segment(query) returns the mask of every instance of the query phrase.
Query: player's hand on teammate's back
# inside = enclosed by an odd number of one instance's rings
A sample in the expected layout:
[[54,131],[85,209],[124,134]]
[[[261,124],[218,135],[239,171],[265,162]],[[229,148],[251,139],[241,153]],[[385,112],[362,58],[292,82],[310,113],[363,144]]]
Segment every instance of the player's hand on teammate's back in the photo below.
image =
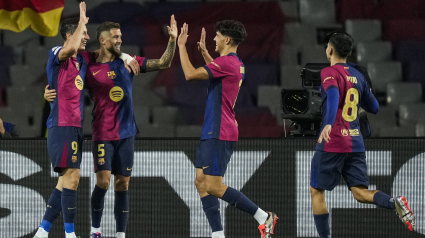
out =
[[171,16],[170,25],[171,26],[167,26],[169,35],[170,35],[170,37],[173,41],[177,38],[178,34],[178,32],[177,23],[175,19],[174,14]]
[[323,138],[326,142],[329,142],[331,140],[330,135],[332,128],[332,126],[328,124],[328,125],[325,126],[322,131],[318,140],[319,143],[322,143]]
[[50,85],[47,85],[45,88],[44,98],[49,102],[53,102],[56,97],[56,93],[55,89],[50,90],[50,88],[49,90]]
[[198,43],[197,41],[198,49],[201,53],[206,53],[208,52],[206,48],[205,41],[206,33],[205,28],[202,28],[200,40]]
[[86,15],[86,5],[84,1],[82,1],[79,6],[80,8],[80,22],[85,23],[83,24],[87,24],[89,19]]
[[129,73],[133,72],[135,74],[133,75],[138,75],[140,71],[140,66],[137,60],[136,61],[135,59],[128,62],[128,60],[124,60],[124,64],[125,68],[129,71]]
[[180,46],[184,46],[186,44],[188,36],[188,24],[184,23],[181,29],[181,32],[179,36],[178,43],[179,48]]

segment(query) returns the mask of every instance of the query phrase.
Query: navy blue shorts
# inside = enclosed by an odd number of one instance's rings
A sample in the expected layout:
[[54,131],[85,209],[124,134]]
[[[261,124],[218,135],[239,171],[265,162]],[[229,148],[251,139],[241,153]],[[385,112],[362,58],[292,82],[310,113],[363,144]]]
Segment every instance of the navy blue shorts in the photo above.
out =
[[93,148],[94,168],[96,172],[103,170],[109,170],[113,174],[118,175],[131,176],[131,172],[133,167],[134,157],[134,137],[131,137],[123,139],[114,141],[93,141]]
[[364,152],[348,153],[333,153],[316,150],[311,163],[311,181],[310,185],[314,188],[331,191],[337,186],[342,176],[346,182],[349,189],[355,186],[363,185],[367,187],[369,186],[369,180],[367,174],[367,169],[365,153]]
[[62,173],[62,169],[67,168],[75,168],[79,169],[81,165],[82,155],[83,132],[82,128],[74,127],[53,127],[48,130],[47,143],[48,151],[50,158],[52,166],[55,172]]
[[202,168],[204,174],[208,175],[219,176],[224,176],[226,169],[234,150],[236,143],[235,141],[227,141],[216,139],[208,139],[206,140],[201,140],[198,147],[196,160],[195,165],[196,168]]

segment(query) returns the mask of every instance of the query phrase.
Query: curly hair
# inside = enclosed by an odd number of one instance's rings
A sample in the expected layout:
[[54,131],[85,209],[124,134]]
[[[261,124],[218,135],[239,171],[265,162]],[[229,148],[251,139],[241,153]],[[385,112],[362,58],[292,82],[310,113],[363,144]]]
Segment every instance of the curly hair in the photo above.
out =
[[75,17],[73,18],[69,18],[63,21],[60,26],[60,33],[63,39],[65,40],[67,39],[66,36],[67,33],[73,34],[77,28],[79,23],[79,17]]
[[215,30],[216,32],[220,32],[222,35],[230,37],[232,40],[232,44],[237,46],[238,45],[247,37],[247,33],[245,29],[245,28],[241,22],[234,20],[224,20],[216,23]]
[[338,33],[334,33],[330,38],[329,42],[334,48],[336,52],[336,54],[343,58],[345,58],[349,56],[352,52],[354,45],[354,41],[348,34]]

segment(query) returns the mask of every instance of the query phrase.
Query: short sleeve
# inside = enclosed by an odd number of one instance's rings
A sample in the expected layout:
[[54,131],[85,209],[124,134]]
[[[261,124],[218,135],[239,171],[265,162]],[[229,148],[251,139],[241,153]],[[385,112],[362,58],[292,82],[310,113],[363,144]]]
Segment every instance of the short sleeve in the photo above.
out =
[[140,69],[141,67],[141,72],[144,73],[146,72],[146,64],[148,59],[147,58],[133,55],[130,55],[139,63]]
[[325,92],[326,92],[328,88],[338,88],[338,83],[337,83],[335,70],[329,67],[325,68],[321,71],[321,80],[322,86]]
[[59,51],[64,47],[60,46],[55,46],[57,47],[53,47],[49,52],[49,63],[52,65],[59,65],[63,62],[60,62],[58,57],[59,55]]
[[230,73],[226,70],[228,63],[228,59],[227,61],[226,57],[220,57],[218,58],[217,58],[206,66],[202,66],[205,68],[209,75],[209,79],[211,80],[214,79],[221,78],[229,74]]
[[95,54],[94,52],[86,51],[79,51],[78,53],[82,55],[85,59],[87,63],[87,64],[91,63],[95,61]]

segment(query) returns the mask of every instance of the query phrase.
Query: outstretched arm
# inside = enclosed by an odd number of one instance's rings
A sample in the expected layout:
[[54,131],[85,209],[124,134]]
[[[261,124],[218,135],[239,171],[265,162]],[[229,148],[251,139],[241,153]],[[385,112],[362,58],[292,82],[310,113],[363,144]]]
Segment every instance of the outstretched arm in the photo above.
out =
[[186,48],[186,44],[188,36],[187,34],[188,32],[188,25],[184,22],[178,41],[178,43],[182,68],[185,75],[186,80],[207,80],[209,79],[209,75],[205,68],[202,67],[195,69],[191,63],[189,59],[188,54]]
[[213,59],[209,54],[207,49],[206,48],[205,40],[206,34],[205,28],[202,28],[200,41],[198,43],[197,41],[198,47],[198,49],[201,53],[207,65],[213,61]]
[[154,71],[163,69],[168,68],[171,66],[172,59],[173,59],[176,47],[176,40],[178,32],[177,27],[177,23],[174,17],[172,14],[170,22],[170,26],[167,26],[169,35],[170,35],[169,41],[167,47],[167,48],[164,53],[160,59],[151,59],[147,60],[146,65],[146,71]]
[[84,2],[80,2],[80,18],[78,26],[74,33],[71,37],[67,45],[59,51],[58,59],[61,61],[64,61],[76,54],[83,39],[85,34],[87,34],[83,32],[87,32],[86,24],[87,24],[89,19],[86,15],[86,6]]

